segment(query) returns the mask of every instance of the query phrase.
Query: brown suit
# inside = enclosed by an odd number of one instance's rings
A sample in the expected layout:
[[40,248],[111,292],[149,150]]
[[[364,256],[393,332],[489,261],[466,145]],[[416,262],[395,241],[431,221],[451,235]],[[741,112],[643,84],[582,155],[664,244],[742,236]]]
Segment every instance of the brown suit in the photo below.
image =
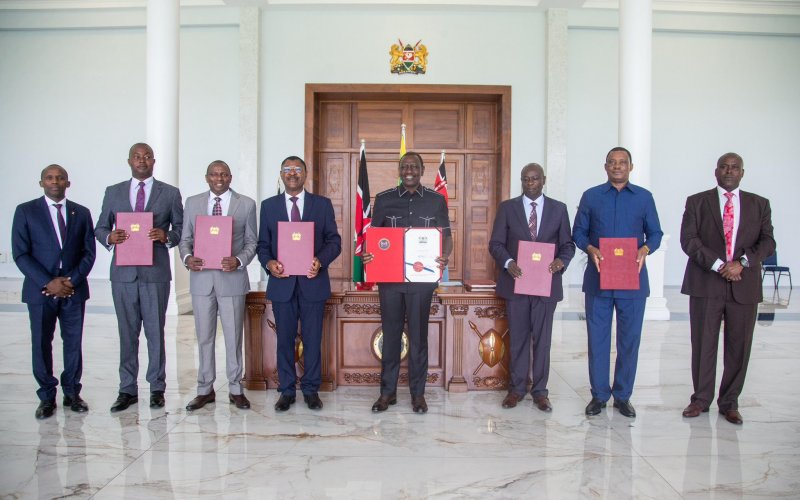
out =
[[770,205],[768,199],[740,190],[740,220],[733,252],[734,261],[745,255],[751,267],[743,269],[740,281],[728,281],[711,268],[717,259],[725,261],[726,250],[719,194],[716,188],[688,197],[682,222],[680,238],[682,250],[689,256],[681,292],[690,296],[690,316],[692,347],[692,376],[695,390],[691,400],[706,410],[714,398],[715,373],[720,326],[724,317],[724,369],[717,402],[720,411],[738,410],[738,397],[743,387],[757,314],[757,304],[762,301],[761,262],[775,251]]

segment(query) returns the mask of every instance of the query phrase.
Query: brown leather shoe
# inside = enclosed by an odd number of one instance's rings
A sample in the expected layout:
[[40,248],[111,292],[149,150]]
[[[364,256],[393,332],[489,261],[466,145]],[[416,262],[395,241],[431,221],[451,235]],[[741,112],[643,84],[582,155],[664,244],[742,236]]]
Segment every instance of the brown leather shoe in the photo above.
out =
[[518,403],[524,399],[524,395],[519,395],[512,392],[508,392],[502,403],[502,408],[510,409],[516,407]]
[[239,394],[237,395],[233,394],[229,394],[229,403],[233,404],[239,409],[250,409],[251,406],[249,401],[244,394]]
[[743,423],[742,417],[738,410],[732,409],[734,410],[720,411],[720,413],[724,416],[727,421],[733,424],[740,425]]
[[428,407],[423,394],[418,396],[412,396],[412,408],[415,413],[427,413]]
[[708,412],[708,409],[703,409],[700,404],[695,402],[691,402],[682,412],[682,416],[686,418],[693,418],[697,417],[704,412]]
[[198,395],[186,405],[186,410],[191,411],[197,410],[203,408],[207,404],[215,402],[215,393],[213,390],[208,394],[202,395]]
[[539,397],[534,397],[534,403],[539,410],[545,412],[552,412],[552,406],[547,396],[541,396]]
[[393,405],[397,403],[396,393],[388,396],[381,395],[376,402],[372,405],[372,412],[382,412],[387,410],[389,405]]

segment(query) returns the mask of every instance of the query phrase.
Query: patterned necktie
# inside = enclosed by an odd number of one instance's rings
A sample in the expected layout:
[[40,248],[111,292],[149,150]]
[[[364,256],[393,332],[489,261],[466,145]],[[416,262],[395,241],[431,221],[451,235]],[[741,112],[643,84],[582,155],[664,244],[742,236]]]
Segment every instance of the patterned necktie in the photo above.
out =
[[537,213],[536,209],[537,203],[535,202],[531,202],[532,209],[531,214],[529,220],[529,224],[528,224],[532,240],[536,242],[537,236]]
[[726,245],[726,256],[728,262],[732,261],[733,255],[733,240],[734,218],[734,206],[732,201],[733,193],[727,192],[723,194],[728,198],[724,206],[723,219],[723,227]]
[[221,216],[222,214],[222,210],[220,202],[221,202],[221,198],[219,197],[214,197],[215,203],[212,209],[212,216]]
[[138,185],[138,189],[136,199],[135,207],[134,212],[143,212],[145,208],[145,183],[140,181]]
[[57,210],[57,218],[58,228],[60,236],[62,249],[64,242],[66,235],[66,227],[65,220],[62,214],[61,209],[63,205],[59,203],[53,205]]
[[293,222],[301,222],[301,217],[298,205],[297,204],[298,198],[293,196],[289,198],[293,205],[291,210],[291,214],[290,221]]

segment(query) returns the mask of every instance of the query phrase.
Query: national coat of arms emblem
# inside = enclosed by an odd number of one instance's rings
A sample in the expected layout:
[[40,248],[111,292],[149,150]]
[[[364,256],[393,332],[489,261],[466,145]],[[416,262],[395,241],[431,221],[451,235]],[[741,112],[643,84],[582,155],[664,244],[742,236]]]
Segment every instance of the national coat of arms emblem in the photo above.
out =
[[398,39],[399,44],[393,44],[390,49],[390,67],[391,73],[402,74],[426,74],[428,53],[426,46],[419,41],[413,46]]

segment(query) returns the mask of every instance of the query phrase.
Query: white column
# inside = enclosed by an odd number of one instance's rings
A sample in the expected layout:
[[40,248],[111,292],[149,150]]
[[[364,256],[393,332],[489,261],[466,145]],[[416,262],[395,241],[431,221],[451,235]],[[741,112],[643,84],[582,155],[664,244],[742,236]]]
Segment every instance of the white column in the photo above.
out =
[[[631,182],[650,190],[651,184],[650,168],[651,170],[652,88],[652,0],[619,0],[619,66],[619,144],[631,151],[634,167],[631,176]],[[663,239],[661,249],[647,259],[647,263],[650,291],[645,313],[645,320],[669,320],[664,290],[665,254],[669,238],[667,234]]]
[[[178,156],[179,122],[180,24],[180,7],[179,0],[147,0],[147,11],[146,94],[146,141],[153,149],[156,160],[154,175],[157,179],[178,187],[179,173]],[[188,297],[188,277],[181,266],[174,261],[179,258],[177,250],[171,250],[173,255],[172,270],[174,278],[173,285],[170,289],[170,297],[167,315],[174,315],[180,312],[187,312],[184,303],[188,302],[190,307],[190,300],[182,300]],[[176,297],[182,297],[179,305]]]
[[[239,40],[239,136],[240,153],[239,164],[233,167],[235,173],[234,182],[234,189],[256,200],[259,205],[262,199],[275,193],[259,193],[258,186],[260,185],[258,163],[259,152],[260,68],[260,46],[261,14],[260,7],[240,7]],[[263,289],[262,272],[258,259],[254,259],[248,267],[248,272],[251,282],[251,290]]]
[[[546,148],[544,165],[547,178],[545,189],[547,195],[563,202],[567,202],[567,131],[568,99],[568,10],[559,8],[547,9],[546,58]],[[570,309],[569,275],[564,275],[565,292],[563,301],[558,304],[558,312],[564,312]],[[516,166],[511,178],[516,179],[516,171],[520,166]],[[573,262],[572,266],[579,267],[577,262]]]
[[619,15],[619,143],[631,151],[634,161],[634,168],[631,178],[632,182],[648,188],[650,184],[651,126],[652,32],[652,0],[620,0]]

